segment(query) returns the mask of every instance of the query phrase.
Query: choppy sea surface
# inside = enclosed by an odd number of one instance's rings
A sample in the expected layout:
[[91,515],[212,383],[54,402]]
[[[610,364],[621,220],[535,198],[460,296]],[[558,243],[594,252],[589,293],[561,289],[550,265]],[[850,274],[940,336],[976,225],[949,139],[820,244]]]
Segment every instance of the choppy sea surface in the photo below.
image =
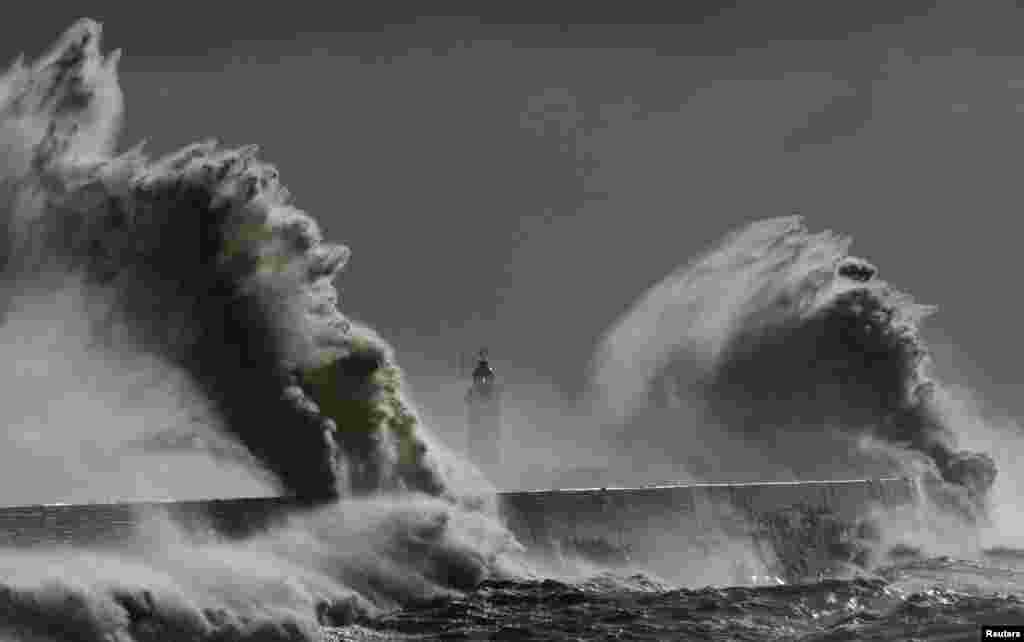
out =
[[599,574],[582,581],[488,581],[462,598],[440,600],[399,611],[375,620],[326,630],[327,640],[647,640],[780,641],[823,642],[888,640],[911,641],[941,641],[978,640],[981,624],[1024,624],[1024,550],[997,550],[973,560],[915,557],[902,559],[858,577],[802,583],[692,589],[675,588],[646,575]]

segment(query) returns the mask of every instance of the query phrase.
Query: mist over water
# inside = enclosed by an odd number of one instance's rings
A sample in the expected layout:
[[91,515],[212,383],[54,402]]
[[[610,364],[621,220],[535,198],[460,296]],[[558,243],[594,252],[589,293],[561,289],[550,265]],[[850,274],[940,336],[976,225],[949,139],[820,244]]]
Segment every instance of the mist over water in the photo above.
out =
[[55,293],[17,295],[0,331],[4,347],[0,383],[9,393],[0,407],[0,419],[4,427],[0,464],[6,481],[0,489],[0,505],[172,499],[194,499],[218,496],[258,496],[278,494],[273,481],[238,444],[219,431],[219,424],[188,388],[185,376],[148,355],[116,355],[96,348],[91,341],[88,306],[80,290],[70,286]]
[[[456,595],[489,579],[522,575],[510,553],[521,549],[497,517],[492,485],[435,439],[404,391],[401,372],[386,341],[341,312],[334,281],[348,260],[349,250],[323,239],[313,218],[294,207],[274,168],[260,160],[255,148],[229,149],[207,141],[154,160],[139,150],[116,153],[123,102],[116,71],[120,54],[102,55],[99,25],[85,19],[69,29],[51,52],[0,77],[0,331],[7,357],[0,366],[6,446],[0,453],[5,480],[0,504],[285,494],[299,506],[279,528],[240,540],[199,538],[158,514],[145,516],[140,534],[112,550],[0,550],[0,640],[317,640],[320,628]],[[933,534],[985,519],[994,496],[998,509],[1013,502],[991,456],[960,449],[995,447],[1001,437],[931,377],[918,323],[931,311],[883,282],[872,265],[847,254],[849,240],[829,233],[811,234],[797,217],[758,222],[737,232],[651,289],[606,335],[593,364],[595,410],[572,408],[553,392],[537,390],[510,404],[506,425],[515,440],[559,429],[575,436],[601,422],[613,427],[611,444],[545,441],[543,459],[521,444],[516,457],[544,468],[567,464],[606,475],[612,469],[637,484],[674,478],[738,481],[844,478],[908,473],[928,479],[928,504],[907,515],[879,516]],[[736,559],[766,573],[764,553],[721,533],[721,559],[708,560],[708,547],[689,556],[675,525],[649,530],[651,558],[682,582],[727,582]],[[580,559],[577,580],[601,569]],[[517,463],[519,476],[532,483],[529,466]]]
[[115,145],[124,106],[116,71],[120,53],[101,54],[99,24],[82,19],[49,52],[28,66],[19,59],[0,80],[0,207],[4,368],[6,434],[3,503],[153,499],[221,495],[289,495],[306,508],[278,530],[240,542],[199,541],[158,516],[149,516],[147,530],[117,551],[0,551],[0,635],[32,640],[317,639],[318,627],[471,587],[497,570],[497,553],[518,546],[497,520],[492,488],[475,470],[459,461],[429,434],[402,390],[402,377],[388,345],[369,328],[349,320],[340,312],[333,281],[349,257],[348,248],[323,241],[314,219],[293,206],[273,167],[257,159],[256,148],[226,149],[207,141],[154,160],[138,149],[117,155]]
[[593,379],[598,407],[620,427],[618,438],[625,447],[678,454],[684,473],[717,481],[865,478],[891,474],[924,474],[939,479],[943,500],[974,517],[981,516],[997,470],[990,455],[958,450],[958,431],[966,428],[947,402],[940,384],[929,375],[928,353],[919,331],[919,322],[932,311],[884,282],[873,265],[847,254],[850,240],[831,233],[810,233],[798,216],[759,221],[729,235],[714,248],[653,286],[606,335],[594,361]]
[[10,245],[4,259],[13,290],[56,290],[72,274],[80,278],[80,288],[93,305],[94,339],[121,353],[146,352],[187,374],[189,381],[209,403],[223,430],[247,448],[278,480],[282,491],[311,501],[331,500],[348,491],[408,488],[438,495],[446,490],[445,474],[418,433],[416,417],[399,390],[400,378],[387,345],[369,330],[351,323],[339,312],[333,280],[350,255],[347,248],[323,241],[314,219],[292,206],[274,168],[256,159],[256,148],[220,149],[214,141],[197,144],[160,159],[150,161],[139,150],[111,157],[122,109],[115,71],[117,52],[104,59],[98,49],[98,28],[84,21],[71,30],[54,51],[31,67],[15,66],[5,80],[4,132],[11,206],[3,222]]

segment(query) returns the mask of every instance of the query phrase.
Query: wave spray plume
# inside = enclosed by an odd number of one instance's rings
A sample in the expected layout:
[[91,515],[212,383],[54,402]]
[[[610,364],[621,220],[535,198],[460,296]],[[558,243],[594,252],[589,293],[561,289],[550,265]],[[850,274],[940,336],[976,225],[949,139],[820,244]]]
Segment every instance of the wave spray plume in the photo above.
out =
[[798,216],[756,222],[726,237],[713,249],[652,287],[606,335],[594,361],[593,382],[599,399],[629,430],[624,434],[632,444],[649,443],[653,449],[670,447],[697,477],[743,472],[769,478],[828,478],[905,473],[922,467],[971,514],[982,507],[997,472],[990,456],[956,450],[956,427],[945,405],[942,386],[928,374],[928,355],[918,324],[930,311],[878,278],[876,267],[847,253],[850,240],[831,233],[811,234]]
[[[355,616],[472,586],[494,571],[499,552],[515,545],[494,515],[493,490],[431,437],[401,390],[401,374],[386,343],[368,328],[349,321],[340,311],[333,281],[348,259],[348,249],[324,241],[314,220],[292,205],[275,169],[257,158],[255,148],[225,149],[207,141],[154,161],[138,150],[114,154],[124,106],[116,72],[119,54],[101,55],[99,24],[82,19],[33,65],[18,60],[0,80],[0,256],[3,268],[0,307],[5,324],[26,310],[26,301],[76,300],[82,305],[30,308],[86,317],[89,348],[97,360],[149,355],[155,372],[179,372],[210,409],[209,423],[246,455],[231,455],[268,473],[280,492],[316,510],[295,513],[280,530],[233,544],[195,542],[170,524],[116,553],[0,551],[0,639],[66,639],[70,630],[78,640],[237,640],[317,639],[317,624],[349,621]],[[78,417],[50,418],[78,431]]]
[[285,492],[313,501],[333,499],[345,490],[368,491],[403,487],[439,495],[447,489],[439,461],[432,461],[410,405],[401,397],[399,374],[387,345],[368,329],[349,322],[338,309],[334,279],[349,257],[348,248],[323,241],[315,221],[291,205],[275,169],[257,159],[255,147],[224,151],[212,142],[197,144],[154,162],[137,151],[110,157],[122,110],[115,72],[118,52],[104,59],[98,49],[99,27],[85,20],[72,28],[53,52],[31,68],[17,63],[0,86],[7,194],[11,206],[3,211],[8,249],[3,257],[11,289],[63,284],[65,274],[79,274],[91,299],[107,303],[96,327],[112,346],[154,352],[185,372],[213,404],[225,429],[275,474]]

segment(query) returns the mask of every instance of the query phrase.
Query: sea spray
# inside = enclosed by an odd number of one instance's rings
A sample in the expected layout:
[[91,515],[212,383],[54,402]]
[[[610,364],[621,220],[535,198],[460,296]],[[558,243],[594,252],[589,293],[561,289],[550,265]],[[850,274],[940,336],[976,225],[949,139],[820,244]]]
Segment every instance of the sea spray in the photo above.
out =
[[119,545],[117,552],[74,549],[0,550],[0,640],[5,633],[17,640],[160,640],[249,640],[261,642],[321,639],[321,626],[339,626],[379,615],[392,609],[455,595],[478,584],[491,573],[500,549],[500,527],[483,512],[453,511],[449,502],[437,499],[383,496],[346,501],[290,517],[286,524],[268,533],[239,540],[197,539],[157,513],[140,516],[142,527],[136,537]]
[[[113,152],[124,106],[115,71],[120,54],[101,55],[99,24],[85,19],[73,26],[50,52],[31,65],[19,59],[0,81],[0,223],[3,320],[21,332],[7,343],[51,346],[41,359],[50,375],[60,369],[64,344],[75,344],[71,365],[103,363],[89,372],[111,395],[128,394],[124,373],[135,363],[135,383],[181,377],[191,397],[202,401],[205,427],[219,431],[224,453],[235,443],[249,454],[230,456],[237,465],[261,468],[283,493],[311,510],[293,515],[289,524],[239,543],[199,541],[170,523],[113,553],[70,550],[0,552],[0,637],[36,640],[316,639],[317,627],[469,588],[499,569],[498,553],[518,547],[495,517],[492,487],[432,439],[401,390],[401,373],[387,344],[367,327],[349,321],[339,310],[333,280],[348,258],[347,248],[324,241],[314,220],[293,206],[273,167],[258,160],[255,148],[227,149],[206,141],[152,161],[138,148],[118,156]],[[77,433],[105,429],[123,403],[116,403],[109,418],[47,415],[47,421]],[[158,440],[125,438],[123,448],[105,452],[106,462],[139,450],[166,454]],[[74,449],[63,448],[47,454],[77,460]],[[34,341],[33,332],[45,332],[61,341]],[[45,315],[34,325],[24,316],[30,312]],[[19,397],[17,375],[7,393]],[[45,442],[30,455],[45,456]]]
[[726,237],[716,247],[654,285],[606,335],[595,358],[593,378],[597,401],[625,428],[619,435],[632,446],[672,451],[699,478],[744,473],[758,479],[867,477],[908,471],[909,462],[945,483],[928,486],[944,496],[940,501],[973,519],[983,515],[986,496],[997,472],[989,455],[957,451],[957,426],[936,393],[939,384],[928,373],[928,353],[919,331],[919,322],[932,311],[880,280],[874,265],[848,255],[849,239],[827,232],[812,235],[798,216],[756,222]]
[[400,374],[387,345],[369,329],[350,323],[338,309],[334,279],[349,257],[348,248],[323,241],[314,219],[292,206],[274,168],[256,159],[256,148],[220,149],[213,141],[197,144],[152,162],[138,150],[110,157],[122,105],[115,75],[116,53],[104,60],[99,51],[99,27],[84,20],[69,31],[55,51],[30,68],[18,63],[3,81],[3,113],[9,206],[3,211],[9,246],[4,259],[12,291],[66,284],[67,274],[80,275],[82,289],[104,306],[95,319],[97,335],[118,351],[139,350],[158,355],[185,373],[211,404],[226,431],[241,443],[278,479],[284,492],[312,502],[334,499],[342,492],[405,488],[440,496],[449,490],[445,469],[428,448],[414,411],[400,391]]

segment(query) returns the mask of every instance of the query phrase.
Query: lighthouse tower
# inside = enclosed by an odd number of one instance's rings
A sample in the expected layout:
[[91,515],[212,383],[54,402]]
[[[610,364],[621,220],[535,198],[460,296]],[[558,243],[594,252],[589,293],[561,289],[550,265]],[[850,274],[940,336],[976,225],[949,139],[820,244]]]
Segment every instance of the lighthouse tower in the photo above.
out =
[[485,473],[493,476],[500,470],[501,462],[500,442],[501,430],[500,390],[496,380],[494,371],[489,363],[486,350],[480,350],[478,363],[472,373],[472,384],[466,395],[468,422],[468,453],[473,462]]

